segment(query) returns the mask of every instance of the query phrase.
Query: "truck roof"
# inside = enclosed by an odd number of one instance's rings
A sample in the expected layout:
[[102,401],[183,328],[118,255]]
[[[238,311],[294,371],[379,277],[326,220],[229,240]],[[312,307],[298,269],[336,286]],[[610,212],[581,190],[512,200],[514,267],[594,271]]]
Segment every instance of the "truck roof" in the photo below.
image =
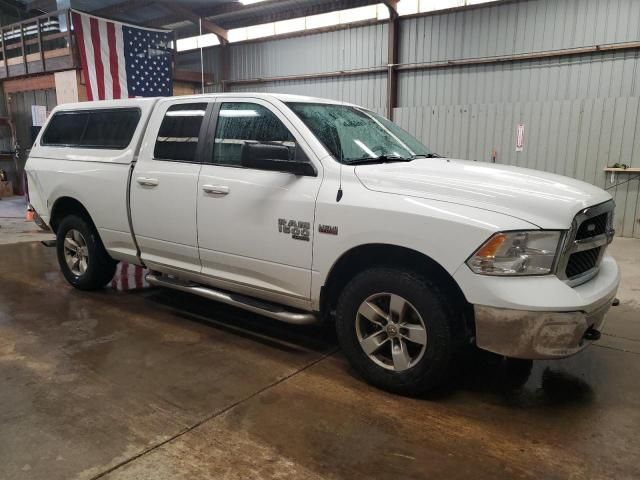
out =
[[[216,98],[222,98],[226,97],[241,98],[275,99],[285,102],[320,103],[356,106],[351,103],[322,98],[288,94],[248,92],[230,92],[228,93],[210,93],[182,96],[178,97],[181,99]],[[59,111],[88,110],[99,108],[112,108],[136,106],[140,107],[155,103],[159,100],[171,98],[175,100],[175,97],[150,97],[146,98],[137,98],[114,100],[93,101],[73,103],[60,105],[54,110]]]

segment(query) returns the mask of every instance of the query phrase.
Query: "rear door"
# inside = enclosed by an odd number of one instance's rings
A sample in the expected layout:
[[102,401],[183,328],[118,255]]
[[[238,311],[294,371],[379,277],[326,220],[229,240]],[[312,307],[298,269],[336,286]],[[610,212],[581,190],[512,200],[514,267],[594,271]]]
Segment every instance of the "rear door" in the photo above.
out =
[[180,271],[199,272],[201,267],[198,253],[196,208],[202,144],[199,140],[205,131],[207,110],[213,104],[202,99],[175,100],[161,102],[152,118],[134,170],[131,182],[131,207],[133,228],[140,248],[143,261],[151,268],[155,266],[168,266]]
[[[245,98],[226,98],[220,100],[213,112],[208,138],[214,148],[207,147],[208,159],[203,163],[198,190],[198,236],[203,273],[222,282],[221,286],[271,300],[294,305],[307,306],[310,295],[313,231],[316,198],[322,181],[322,168],[306,143],[283,113],[275,106],[264,100]],[[314,166],[316,174],[305,176],[257,168],[246,168],[241,165],[242,145],[255,142],[287,146],[293,154],[298,148]]]

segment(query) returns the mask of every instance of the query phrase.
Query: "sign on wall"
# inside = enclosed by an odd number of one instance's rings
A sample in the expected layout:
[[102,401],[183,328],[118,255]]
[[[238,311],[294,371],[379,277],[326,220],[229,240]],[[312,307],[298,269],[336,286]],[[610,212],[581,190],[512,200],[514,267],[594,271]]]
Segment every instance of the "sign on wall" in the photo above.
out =
[[32,126],[37,127],[42,127],[46,121],[47,115],[47,107],[42,105],[31,105],[32,121]]
[[516,138],[516,152],[522,152],[524,149],[524,125],[525,124],[521,123],[517,125]]

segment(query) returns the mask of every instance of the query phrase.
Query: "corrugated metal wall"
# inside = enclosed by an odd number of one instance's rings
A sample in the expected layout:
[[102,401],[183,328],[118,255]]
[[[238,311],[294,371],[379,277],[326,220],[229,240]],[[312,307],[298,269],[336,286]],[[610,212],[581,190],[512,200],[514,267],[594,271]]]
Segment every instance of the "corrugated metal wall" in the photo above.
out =
[[364,76],[344,78],[333,78],[306,80],[280,81],[256,85],[234,86],[231,91],[285,93],[290,94],[309,95],[340,100],[365,106],[383,115],[386,113],[386,98],[387,78],[385,74],[373,74]]
[[[241,80],[291,75],[299,75],[387,66],[388,33],[386,24],[377,24],[291,38],[229,45],[230,71],[230,80]],[[318,96],[357,103],[384,114],[386,110],[386,75],[382,73],[372,73],[355,77],[276,81],[267,83],[231,86],[231,91],[272,92]],[[205,71],[213,76],[214,81],[219,81],[220,66],[219,59],[219,47],[205,50],[204,61]],[[196,71],[200,68],[199,52],[179,55],[179,67]],[[212,92],[219,91],[219,86],[213,85],[205,89]]]
[[232,79],[241,79],[277,76],[360,69],[386,64],[387,48],[387,24],[380,24],[364,27],[347,29],[280,40],[235,45],[231,45],[231,70],[230,75]]
[[[617,202],[616,227],[618,234],[640,238],[640,179],[628,173],[617,174],[614,185],[602,169],[617,162],[640,168],[640,119],[638,113],[640,86],[638,82],[640,55],[638,49],[608,53],[600,52],[556,58],[399,72],[398,108],[394,110],[395,119],[437,152],[454,157],[490,161],[493,149],[497,151],[497,162],[555,172],[584,180],[610,190]],[[466,59],[548,51],[640,40],[640,0],[530,0],[469,10],[403,20],[400,39],[400,63],[416,63]],[[521,153],[515,150],[516,128],[519,123],[525,124],[525,148]],[[617,187],[615,183],[633,179]]]
[[[614,188],[602,168],[616,162],[640,168],[639,62],[640,50],[634,49],[614,52],[598,52],[544,59],[402,71],[398,72],[398,104],[393,118],[436,151],[455,157],[490,161],[493,148],[497,150],[497,162],[547,170],[582,179],[611,190],[618,204],[616,225],[619,235],[640,237],[640,180],[627,173],[617,175],[616,182],[632,180]],[[470,9],[400,19],[399,63],[404,65],[551,51],[640,40],[640,0],[522,0]],[[313,35],[230,45],[230,80],[240,80],[383,67],[387,64],[387,25],[375,24]],[[386,109],[386,74],[369,73],[360,76],[288,80],[231,86],[234,91],[267,91],[321,96],[355,102],[384,114]],[[205,68],[217,81],[219,48],[205,50]],[[523,152],[515,152],[516,125],[525,124],[525,146]],[[191,53],[180,58],[185,68],[199,69],[199,54]]]

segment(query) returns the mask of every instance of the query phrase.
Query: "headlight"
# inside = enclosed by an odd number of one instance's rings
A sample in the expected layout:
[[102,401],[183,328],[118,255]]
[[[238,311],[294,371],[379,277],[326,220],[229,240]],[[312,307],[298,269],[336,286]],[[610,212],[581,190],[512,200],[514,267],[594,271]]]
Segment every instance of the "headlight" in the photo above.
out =
[[551,273],[562,233],[558,231],[517,231],[496,233],[488,240],[467,260],[467,264],[475,273],[489,275],[541,275]]

